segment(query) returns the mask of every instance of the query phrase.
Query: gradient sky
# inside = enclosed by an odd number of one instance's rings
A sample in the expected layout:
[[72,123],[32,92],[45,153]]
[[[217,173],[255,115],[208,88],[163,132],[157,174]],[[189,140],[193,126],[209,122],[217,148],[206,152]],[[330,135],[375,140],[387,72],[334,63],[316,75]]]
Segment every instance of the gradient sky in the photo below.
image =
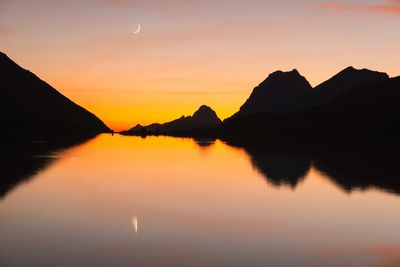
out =
[[[259,0],[152,0],[0,0],[0,49],[22,66],[32,71],[74,101],[93,112],[116,130],[127,129],[138,123],[144,124],[171,120],[183,115],[190,115],[203,103],[215,109],[221,118],[226,118],[238,110],[253,88],[275,70],[289,70],[296,68],[315,86],[347,66],[364,67],[387,72],[391,76],[400,76],[400,0],[325,1],[321,0],[283,0],[277,1]],[[142,27],[142,32],[134,35],[138,22]]]

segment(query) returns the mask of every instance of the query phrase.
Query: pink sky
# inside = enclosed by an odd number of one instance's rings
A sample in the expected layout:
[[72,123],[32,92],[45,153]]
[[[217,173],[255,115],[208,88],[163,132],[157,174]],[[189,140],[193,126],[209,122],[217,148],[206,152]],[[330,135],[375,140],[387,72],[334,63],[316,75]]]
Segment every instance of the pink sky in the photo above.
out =
[[[96,114],[114,129],[126,129],[138,123],[162,122],[193,113],[202,104],[211,105],[223,119],[235,112],[246,99],[253,88],[274,70],[290,70],[296,67],[315,86],[349,65],[359,68],[368,68],[387,72],[392,76],[400,75],[399,65],[400,59],[400,0],[356,1],[317,1],[217,0],[190,1],[176,0],[89,0],[85,1],[27,0],[0,0],[0,50],[6,53],[18,63],[34,72],[70,98]],[[142,27],[142,31],[134,36],[138,22]]]

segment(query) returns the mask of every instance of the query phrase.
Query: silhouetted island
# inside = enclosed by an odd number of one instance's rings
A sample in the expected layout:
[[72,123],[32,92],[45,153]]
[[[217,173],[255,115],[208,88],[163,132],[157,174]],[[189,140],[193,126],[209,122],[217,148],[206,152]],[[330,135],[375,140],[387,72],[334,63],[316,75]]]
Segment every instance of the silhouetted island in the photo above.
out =
[[147,126],[142,126],[139,124],[127,131],[120,132],[121,134],[128,135],[138,135],[142,136],[151,135],[160,135],[183,136],[190,135],[196,136],[215,127],[221,123],[221,119],[217,116],[216,112],[206,105],[202,105],[192,116],[183,116],[180,118],[163,124],[155,123],[151,124]]
[[2,89],[0,91],[0,135],[13,135],[17,134],[47,136],[93,135],[104,132],[110,132],[110,129],[99,119],[93,114],[73,102],[64,96],[55,89],[32,73],[19,66],[3,53],[0,52],[0,84]]

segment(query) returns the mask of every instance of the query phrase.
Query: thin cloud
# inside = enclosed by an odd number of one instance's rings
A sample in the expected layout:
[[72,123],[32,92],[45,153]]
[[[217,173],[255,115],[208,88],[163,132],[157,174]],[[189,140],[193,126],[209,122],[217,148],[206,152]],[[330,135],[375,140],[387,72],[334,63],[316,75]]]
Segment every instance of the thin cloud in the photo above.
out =
[[344,1],[331,1],[320,3],[315,3],[311,5],[314,7],[321,8],[325,9],[341,11],[360,11],[377,13],[384,14],[400,15],[400,0],[386,0],[379,3],[374,4],[370,3],[347,3]]

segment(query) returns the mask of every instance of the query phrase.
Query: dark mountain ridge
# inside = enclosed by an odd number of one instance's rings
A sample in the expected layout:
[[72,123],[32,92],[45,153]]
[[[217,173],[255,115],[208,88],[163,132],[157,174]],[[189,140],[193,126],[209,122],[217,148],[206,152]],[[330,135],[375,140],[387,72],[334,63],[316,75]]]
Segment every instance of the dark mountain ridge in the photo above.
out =
[[338,96],[324,104],[308,110],[296,112],[279,114],[275,113],[261,113],[238,118],[231,118],[224,121],[219,134],[224,135],[276,137],[281,138],[295,138],[306,139],[310,141],[321,140],[328,142],[343,138],[352,139],[367,139],[372,138],[385,139],[389,138],[394,139],[398,138],[400,131],[400,77],[362,84]]
[[280,106],[299,97],[311,91],[312,87],[308,81],[295,69],[293,71],[287,72],[278,71],[271,74],[260,84],[254,88],[251,94],[244,104],[241,106],[239,111],[231,117],[237,117],[251,114],[271,112],[272,113],[279,112]]
[[[259,140],[265,138],[292,139],[305,140],[309,142],[333,142],[344,139],[355,140],[386,139],[384,138],[396,139],[400,133],[400,104],[400,77],[390,79],[386,73],[363,69],[359,70],[352,67],[348,67],[314,89],[309,84],[306,79],[295,70],[288,72],[274,72],[259,86],[255,88],[249,98],[238,113],[220,123],[218,119],[207,125],[194,123],[193,118],[198,118],[197,113],[188,117],[183,116],[179,119],[163,124],[155,124],[145,127],[138,125],[126,133],[139,135],[160,134],[179,136],[188,136],[235,139],[252,138]],[[289,107],[295,111],[282,111],[289,108],[287,104],[293,104]],[[261,112],[261,110],[268,110],[272,108],[275,112]],[[279,105],[272,100],[282,99]],[[212,109],[203,109],[213,114]],[[287,98],[292,100],[282,104]],[[282,92],[290,97],[281,96]],[[302,107],[294,104],[303,103]],[[216,115],[207,115],[215,118]]]
[[321,84],[317,86],[312,90],[301,96],[279,107],[281,112],[292,112],[310,109],[326,103],[338,96],[360,85],[372,82],[383,81],[389,79],[388,74],[381,72],[364,69],[356,69],[353,67],[348,67]]
[[0,94],[0,134],[30,134],[51,136],[54,135],[91,135],[111,131],[100,119],[98,119],[95,115],[68,99],[48,84],[29,71],[24,69],[18,65],[3,53],[0,52],[0,83],[1,87]]
[[368,70],[369,69],[356,69],[353,67],[348,67],[324,82],[314,88],[312,88],[308,81],[295,69],[289,72],[278,71],[271,74],[258,86],[254,89],[245,103],[241,106],[239,111],[231,118],[260,113],[286,113],[307,110],[324,104],[357,86],[370,82],[387,80],[389,77],[386,73]]
[[148,126],[142,126],[139,124],[127,131],[120,132],[123,134],[132,135],[141,135],[164,134],[171,134],[175,132],[191,130],[198,130],[205,129],[219,125],[222,121],[218,117],[215,111],[206,105],[202,105],[192,116],[183,116],[175,120],[162,124],[154,123]]

